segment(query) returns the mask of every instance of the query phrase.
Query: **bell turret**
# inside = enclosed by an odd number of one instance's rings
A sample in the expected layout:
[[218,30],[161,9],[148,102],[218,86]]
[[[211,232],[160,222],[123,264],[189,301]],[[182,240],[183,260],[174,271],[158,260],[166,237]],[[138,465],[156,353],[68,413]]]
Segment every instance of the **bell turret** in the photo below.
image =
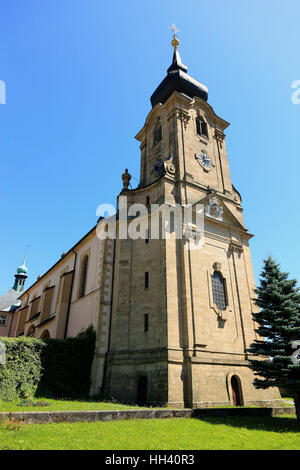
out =
[[14,284],[13,289],[18,292],[22,292],[24,289],[24,285],[27,278],[27,276],[28,268],[27,268],[25,263],[26,261],[26,256],[25,254],[23,264],[21,265],[17,268],[17,272],[15,275],[15,280]]

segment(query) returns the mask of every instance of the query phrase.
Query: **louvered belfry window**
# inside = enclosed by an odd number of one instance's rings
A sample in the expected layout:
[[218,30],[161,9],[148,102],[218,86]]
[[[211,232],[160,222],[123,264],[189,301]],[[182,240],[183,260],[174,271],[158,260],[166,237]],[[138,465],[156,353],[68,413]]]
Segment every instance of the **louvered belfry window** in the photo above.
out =
[[196,120],[196,124],[197,132],[199,135],[205,135],[203,136],[208,137],[208,130],[206,122],[204,122],[201,118],[197,118]]
[[154,146],[159,142],[162,140],[162,126],[160,123],[155,129],[153,135],[153,146]]
[[217,307],[221,310],[226,310],[226,295],[225,282],[223,278],[219,272],[215,271],[211,277],[212,277],[212,282],[213,300]]

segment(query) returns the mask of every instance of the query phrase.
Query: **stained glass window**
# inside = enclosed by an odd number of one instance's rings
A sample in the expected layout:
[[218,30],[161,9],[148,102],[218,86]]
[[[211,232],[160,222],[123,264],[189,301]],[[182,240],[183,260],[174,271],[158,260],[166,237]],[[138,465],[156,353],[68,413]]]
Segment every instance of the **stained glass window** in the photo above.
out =
[[220,310],[226,310],[226,298],[225,283],[223,278],[219,272],[215,271],[211,277],[212,277],[212,282],[213,300],[214,302]]

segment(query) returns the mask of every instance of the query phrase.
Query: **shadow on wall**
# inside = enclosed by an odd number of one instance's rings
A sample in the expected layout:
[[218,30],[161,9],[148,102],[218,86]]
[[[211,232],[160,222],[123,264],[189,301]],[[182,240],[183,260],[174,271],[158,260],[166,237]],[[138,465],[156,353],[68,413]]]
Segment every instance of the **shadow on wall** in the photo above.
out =
[[146,404],[147,400],[147,395],[148,381],[146,376],[142,376],[138,379],[137,388],[137,392],[136,403],[140,406],[142,406]]

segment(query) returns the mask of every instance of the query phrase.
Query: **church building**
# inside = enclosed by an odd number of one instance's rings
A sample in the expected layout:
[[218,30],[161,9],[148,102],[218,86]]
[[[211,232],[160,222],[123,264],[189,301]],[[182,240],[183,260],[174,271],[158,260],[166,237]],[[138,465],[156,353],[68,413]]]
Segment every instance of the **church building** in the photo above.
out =
[[[152,108],[136,138],[140,142],[141,158],[140,183],[136,189],[129,189],[130,174],[127,169],[123,176],[123,188],[119,196],[126,196],[128,207],[134,204],[142,204],[149,209],[149,222],[152,216],[150,209],[152,205],[179,207],[202,205],[204,209],[202,241],[201,249],[192,249],[198,227],[192,224],[180,240],[173,231],[168,238],[152,238],[150,229],[145,238],[136,239],[119,237],[121,217],[116,212],[116,239],[99,239],[97,226],[58,260],[56,264],[20,296],[21,304],[14,335],[62,338],[76,335],[92,324],[97,334],[96,352],[92,374],[92,395],[103,393],[105,397],[127,402],[157,405],[165,403],[173,407],[201,407],[227,405],[273,405],[281,398],[278,389],[258,390],[253,387],[254,376],[249,367],[247,350],[256,336],[252,313],[257,309],[253,301],[255,284],[249,245],[252,236],[244,225],[241,195],[232,184],[226,147],[225,131],[229,123],[217,115],[209,104],[207,87],[189,75],[187,68],[181,61],[178,49],[179,41],[174,33],[172,44],[174,50],[173,59],[166,76],[151,96]],[[101,219],[100,224],[105,224],[107,219]]]

